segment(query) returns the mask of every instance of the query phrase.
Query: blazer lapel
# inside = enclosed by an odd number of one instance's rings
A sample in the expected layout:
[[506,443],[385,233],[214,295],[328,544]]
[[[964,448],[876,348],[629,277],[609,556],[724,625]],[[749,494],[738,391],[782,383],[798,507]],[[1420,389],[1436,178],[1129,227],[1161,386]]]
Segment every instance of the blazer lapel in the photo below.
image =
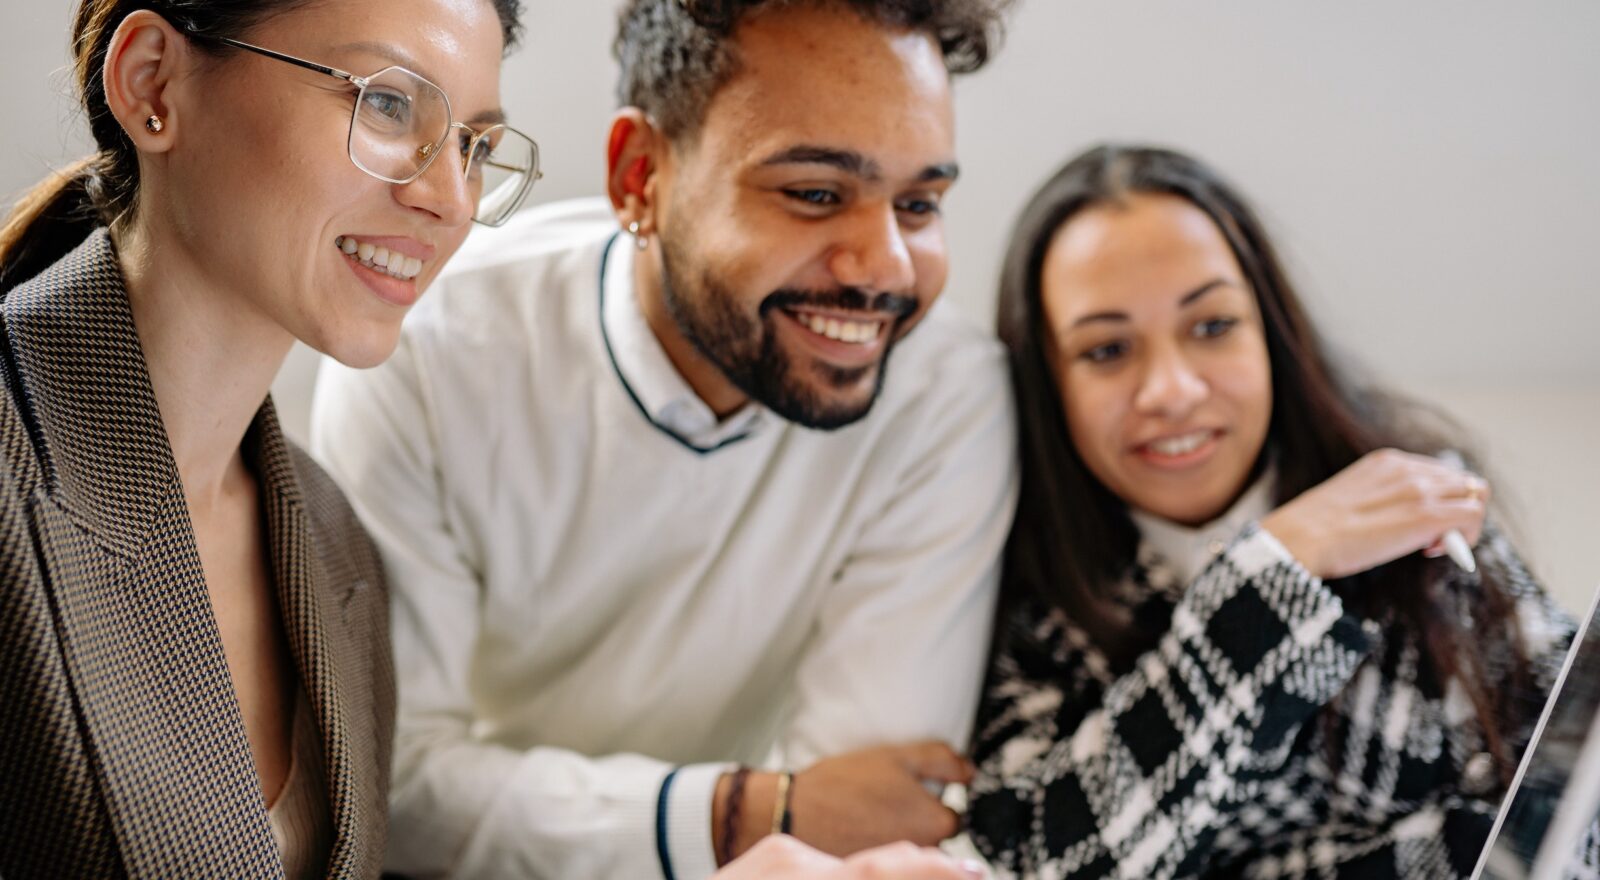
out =
[[43,476],[29,503],[58,621],[62,649],[100,788],[130,876],[282,877],[282,870],[208,595],[181,485],[149,379],[115,254],[107,234],[101,230],[56,265],[4,297],[6,342],[12,349]]
[[322,735],[334,835],[327,876],[345,876],[352,861],[362,852],[361,830],[369,819],[360,815],[357,775],[350,746],[352,733],[336,667],[329,626],[339,627],[343,596],[328,580],[315,545],[300,485],[270,398],[259,412],[245,443],[246,454],[253,458],[262,489],[277,597],[288,640]]

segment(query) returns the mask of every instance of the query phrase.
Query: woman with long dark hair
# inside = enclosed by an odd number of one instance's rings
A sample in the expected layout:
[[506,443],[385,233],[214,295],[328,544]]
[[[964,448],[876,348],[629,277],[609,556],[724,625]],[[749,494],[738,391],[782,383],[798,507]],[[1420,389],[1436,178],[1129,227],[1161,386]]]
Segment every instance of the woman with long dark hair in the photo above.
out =
[[[1020,420],[1023,494],[1010,542],[993,661],[978,724],[970,819],[974,841],[1002,873],[1034,877],[1464,877],[1470,875],[1571,636],[1571,622],[1550,602],[1487,515],[1488,484],[1445,458],[1456,445],[1440,422],[1381,394],[1355,389],[1331,366],[1258,220],[1238,194],[1202,163],[1172,150],[1102,146],[1069,161],[1032,199],[1016,227],[1002,277],[998,327],[1010,354]],[[1472,572],[1447,558],[1444,537],[1454,530],[1476,545]]]

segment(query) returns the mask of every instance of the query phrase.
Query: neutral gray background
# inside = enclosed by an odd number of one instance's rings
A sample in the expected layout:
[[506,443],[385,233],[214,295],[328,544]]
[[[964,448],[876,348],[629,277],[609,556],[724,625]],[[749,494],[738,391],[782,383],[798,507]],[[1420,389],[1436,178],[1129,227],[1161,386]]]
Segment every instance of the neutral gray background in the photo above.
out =
[[[1142,139],[1190,149],[1218,165],[1251,196],[1273,229],[1320,327],[1366,373],[1437,402],[1464,420],[1488,454],[1523,548],[1564,605],[1582,611],[1600,578],[1600,301],[1593,281],[1600,198],[1600,5],[1589,0],[1288,3],[1254,0],[1199,4],[1180,0],[1022,0],[1006,49],[988,70],[961,81],[956,94],[963,179],[946,206],[954,267],[948,295],[964,311],[988,324],[1000,252],[1017,209],[1031,189],[1068,156],[1099,139]],[[540,139],[548,175],[535,191],[536,202],[599,192],[614,73],[609,53],[616,4],[610,0],[530,0],[526,45],[505,65],[504,99],[516,123]],[[72,3],[7,3],[0,30],[6,89],[0,97],[0,194],[14,193],[88,147],[70,95],[66,28]],[[291,431],[301,432],[314,358],[297,351],[276,388]]]

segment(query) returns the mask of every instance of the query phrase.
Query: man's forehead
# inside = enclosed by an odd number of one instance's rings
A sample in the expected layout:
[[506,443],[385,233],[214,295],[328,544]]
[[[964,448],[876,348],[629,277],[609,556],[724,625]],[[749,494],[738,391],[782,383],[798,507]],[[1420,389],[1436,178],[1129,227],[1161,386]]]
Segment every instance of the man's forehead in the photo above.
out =
[[817,108],[813,118],[803,120],[772,118],[763,119],[761,114],[708,114],[699,143],[715,142],[716,161],[754,172],[770,169],[789,170],[809,167],[832,170],[867,182],[892,182],[953,180],[957,175],[953,128],[945,118],[855,120]]
[[[885,29],[853,17],[834,21],[854,36],[816,52],[806,50],[826,34],[808,33],[806,28],[770,34],[754,27],[739,32],[738,66],[708,103],[700,133],[724,144],[726,159],[745,165],[799,164],[813,159],[863,177],[916,178],[935,166],[948,170],[954,161],[954,122],[949,80],[936,44],[922,35]],[[762,26],[778,23],[775,19],[760,19]]]
[[736,60],[734,79],[750,77],[771,87],[844,90],[881,88],[887,85],[922,93],[935,100],[948,97],[949,77],[937,40],[930,33],[887,26],[867,19],[842,4],[779,5],[750,16],[733,31],[730,48]]

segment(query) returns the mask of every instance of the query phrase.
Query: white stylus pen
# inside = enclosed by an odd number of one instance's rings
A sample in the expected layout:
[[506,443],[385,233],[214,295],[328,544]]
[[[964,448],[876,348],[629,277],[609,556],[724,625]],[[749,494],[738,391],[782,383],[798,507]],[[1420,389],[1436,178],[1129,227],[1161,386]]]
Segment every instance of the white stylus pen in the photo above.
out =
[[[1459,530],[1451,529],[1445,533],[1442,539],[1443,546],[1450,557],[1460,568],[1469,573],[1474,573],[1477,566],[1469,544]],[[1464,463],[1460,455],[1453,450],[1446,450],[1437,457],[1442,461],[1459,469],[1464,469]]]

